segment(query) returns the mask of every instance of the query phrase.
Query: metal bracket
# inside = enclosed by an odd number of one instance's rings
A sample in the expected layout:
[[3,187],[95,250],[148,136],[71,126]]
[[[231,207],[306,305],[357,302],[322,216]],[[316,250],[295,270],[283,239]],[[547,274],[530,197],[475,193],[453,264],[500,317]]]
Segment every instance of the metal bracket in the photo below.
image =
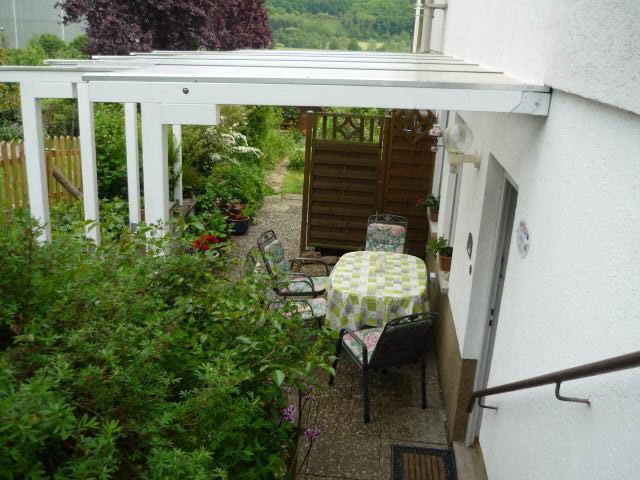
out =
[[495,406],[491,406],[485,405],[483,402],[483,398],[485,397],[480,397],[478,400],[478,406],[481,408],[485,409],[489,409],[497,411],[498,409],[499,408]]
[[580,403],[584,403],[590,406],[590,400],[586,399],[582,399],[574,397],[566,397],[561,395],[560,392],[561,382],[557,382],[556,385],[555,391],[555,395],[557,399],[563,401]]
[[513,113],[532,114],[548,116],[551,94],[549,93],[530,91],[522,91],[520,103],[510,111]]

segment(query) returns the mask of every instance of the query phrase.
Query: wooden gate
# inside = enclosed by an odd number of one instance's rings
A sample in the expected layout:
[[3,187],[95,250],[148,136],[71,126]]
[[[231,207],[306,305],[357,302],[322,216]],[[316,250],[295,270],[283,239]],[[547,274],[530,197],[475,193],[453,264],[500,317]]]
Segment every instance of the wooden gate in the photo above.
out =
[[368,216],[377,213],[391,213],[405,216],[409,219],[408,252],[423,257],[426,238],[426,214],[415,206],[417,197],[426,195],[431,189],[434,154],[430,151],[431,140],[427,133],[433,121],[433,115],[422,116],[416,111],[395,111],[384,117],[321,113],[308,114],[307,119],[307,135],[304,180],[303,213],[301,233],[301,250],[311,247],[350,250],[363,248]]

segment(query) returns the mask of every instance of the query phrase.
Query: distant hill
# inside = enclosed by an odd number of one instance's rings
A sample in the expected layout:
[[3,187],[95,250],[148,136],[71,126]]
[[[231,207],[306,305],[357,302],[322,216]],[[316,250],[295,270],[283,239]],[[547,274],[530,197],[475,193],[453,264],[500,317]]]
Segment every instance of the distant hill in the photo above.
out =
[[410,51],[414,17],[414,0],[266,0],[273,32],[273,41],[277,48],[301,48],[355,50],[362,49],[396,51]]

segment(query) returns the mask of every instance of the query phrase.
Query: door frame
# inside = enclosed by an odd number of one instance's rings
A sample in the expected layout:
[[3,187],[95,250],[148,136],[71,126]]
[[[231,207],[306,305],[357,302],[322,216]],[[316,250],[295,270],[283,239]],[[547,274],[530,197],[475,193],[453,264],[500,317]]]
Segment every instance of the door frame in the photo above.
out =
[[[483,389],[487,386],[491,365],[494,344],[499,321],[500,305],[502,298],[502,289],[499,288],[500,284],[501,257],[503,251],[507,249],[506,265],[511,254],[511,242],[517,207],[518,186],[500,165],[500,183],[499,206],[497,229],[497,239],[493,250],[493,260],[491,270],[491,284],[488,303],[483,324],[482,345],[476,368],[473,390]],[[466,445],[471,447],[474,443],[475,437],[479,435],[483,410],[476,404],[469,416],[465,441]],[[513,212],[513,217],[510,221],[509,217],[514,199]]]

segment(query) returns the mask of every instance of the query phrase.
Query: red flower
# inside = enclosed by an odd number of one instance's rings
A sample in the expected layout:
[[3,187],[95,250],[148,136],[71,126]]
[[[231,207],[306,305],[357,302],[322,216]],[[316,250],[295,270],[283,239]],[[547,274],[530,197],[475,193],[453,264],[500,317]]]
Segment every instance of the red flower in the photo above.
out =
[[199,249],[201,251],[205,251],[209,250],[209,246],[206,244],[202,244]]
[[425,198],[423,197],[418,197],[416,201],[417,204],[423,204],[425,202]]

